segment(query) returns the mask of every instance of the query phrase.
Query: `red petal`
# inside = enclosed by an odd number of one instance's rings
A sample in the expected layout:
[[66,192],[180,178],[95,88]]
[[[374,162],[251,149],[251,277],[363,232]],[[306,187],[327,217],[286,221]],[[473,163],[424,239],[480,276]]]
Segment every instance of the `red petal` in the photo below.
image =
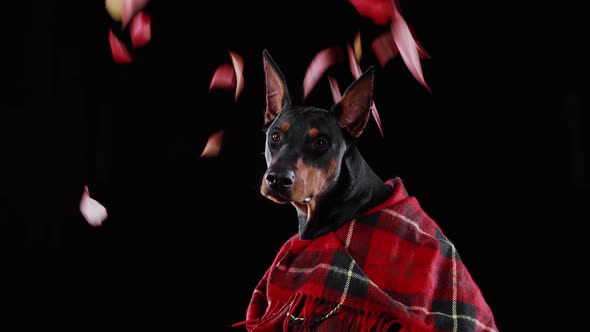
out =
[[388,32],[382,34],[373,40],[372,45],[372,49],[380,64],[382,68],[392,59],[399,54],[397,47],[394,42],[391,34],[388,30]]
[[350,0],[351,4],[355,7],[359,14],[370,19],[377,25],[387,25],[391,21],[393,10],[393,0]]
[[143,12],[139,12],[133,19],[131,23],[130,28],[131,40],[134,48],[145,46],[150,40],[151,38],[151,21],[150,16]]
[[88,187],[84,185],[84,191],[81,197],[79,208],[81,213],[87,222],[91,225],[96,227],[101,225],[104,220],[109,216],[105,207],[97,201],[90,197]]
[[126,27],[131,20],[150,0],[123,0],[123,4],[121,14],[122,28]]
[[333,65],[342,60],[342,51],[338,48],[328,48],[320,51],[316,55],[312,60],[306,71],[303,82],[304,94],[304,98],[306,98],[316,85],[320,78],[322,77],[329,67]]
[[427,89],[430,90],[424,79],[421,67],[420,58],[418,52],[418,47],[407,24],[401,15],[397,11],[391,27],[393,39],[399,51],[401,56],[407,67],[415,78]]
[[332,94],[334,101],[335,104],[339,102],[340,102],[341,98],[342,98],[339,86],[336,80],[336,79],[331,76],[328,76],[330,86]]
[[123,64],[127,64],[132,62],[132,59],[126,47],[110,29],[109,31],[109,41],[113,58],[116,63]]
[[243,60],[241,56],[236,53],[232,51],[230,51],[230,56],[233,64],[233,68],[235,72],[236,83],[235,100],[236,102],[243,89],[244,89],[243,68]]
[[232,65],[226,64],[221,64],[216,70],[212,77],[209,88],[209,92],[213,89],[234,89],[236,86],[236,78],[234,69]]
[[214,157],[218,156],[222,145],[224,130],[220,130],[216,132],[212,134],[211,134],[205,147],[200,157],[202,158],[205,157],[207,158]]

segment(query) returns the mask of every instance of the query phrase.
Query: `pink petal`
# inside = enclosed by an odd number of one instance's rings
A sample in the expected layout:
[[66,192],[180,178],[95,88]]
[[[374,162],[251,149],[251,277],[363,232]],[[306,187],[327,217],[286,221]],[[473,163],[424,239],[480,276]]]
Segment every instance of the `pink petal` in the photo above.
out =
[[371,110],[372,114],[380,133],[383,138],[384,136],[380,116],[375,105],[374,100],[371,105]]
[[417,49],[420,59],[428,59],[432,57],[426,52],[421,44],[416,40],[416,43]]
[[[373,51],[377,58],[382,68],[392,59],[396,57],[400,53],[394,41],[392,36],[391,31],[386,31],[372,41],[372,47]],[[414,37],[418,51],[419,59],[430,58],[430,56],[423,48]]]
[[392,59],[399,54],[397,47],[394,42],[391,34],[388,30],[388,32],[382,34],[376,38],[372,42],[372,48],[375,55],[381,66],[384,67],[386,63]]
[[131,40],[134,48],[136,48],[145,46],[150,41],[151,37],[151,21],[150,16],[143,12],[139,12],[132,20],[130,27]]
[[123,0],[123,3],[121,15],[122,27],[126,27],[131,20],[150,0]]
[[355,57],[357,62],[361,62],[360,61],[362,57],[362,50],[361,37],[360,32],[355,35],[353,46],[354,44],[354,49]]
[[418,52],[418,47],[407,24],[401,15],[396,11],[395,17],[392,23],[391,28],[393,39],[399,51],[401,56],[407,67],[415,78],[427,89],[430,90],[424,79],[421,67],[420,58]]
[[243,61],[242,57],[238,54],[236,52],[230,51],[230,56],[233,64],[233,68],[235,72],[236,82],[235,100],[236,102],[238,98],[244,88],[243,69]]
[[216,70],[210,82],[209,91],[213,89],[234,89],[236,86],[236,78],[235,71],[232,65],[228,64],[221,64]]
[[[349,63],[352,74],[355,80],[359,78],[362,74],[362,71],[355,57],[354,52],[350,46],[351,45],[347,45]],[[382,137],[384,137],[380,117],[378,113],[377,109],[373,101],[371,105],[371,110],[374,120],[375,120]]]
[[416,36],[415,30],[411,28],[413,27],[408,26],[415,42],[420,59],[427,59],[431,58],[430,56],[425,50]]
[[104,220],[109,216],[105,207],[97,201],[90,197],[88,187],[84,185],[84,191],[81,198],[80,203],[80,211],[83,216],[88,223],[92,226],[97,227],[101,225]]
[[117,21],[121,21],[122,17],[122,8],[123,6],[122,1],[124,0],[105,0],[105,8],[113,20]]
[[328,76],[330,86],[332,94],[334,101],[335,104],[339,102],[342,98],[339,86],[337,81],[334,77],[330,76]]
[[116,63],[123,64],[127,64],[132,62],[132,58],[123,42],[119,40],[117,36],[109,29],[109,41],[113,58]]
[[356,8],[360,15],[366,17],[370,19],[377,25],[387,25],[391,20],[391,15],[393,12],[393,5],[394,5],[392,0],[350,0],[351,4]]
[[220,151],[223,139],[224,131],[220,130],[216,132],[212,134],[211,134],[205,147],[200,157],[202,158],[205,157],[209,158],[218,156],[218,155]]
[[327,48],[317,53],[315,57],[312,60],[306,71],[303,82],[304,92],[304,98],[306,98],[316,85],[320,78],[322,77],[329,67],[333,65],[342,60],[342,54],[340,48]]

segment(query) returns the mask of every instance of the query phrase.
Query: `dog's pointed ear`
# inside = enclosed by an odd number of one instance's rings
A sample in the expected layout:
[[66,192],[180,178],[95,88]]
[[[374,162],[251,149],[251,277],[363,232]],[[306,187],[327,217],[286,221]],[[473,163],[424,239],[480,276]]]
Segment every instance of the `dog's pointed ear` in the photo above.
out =
[[263,59],[265,76],[266,94],[266,109],[264,119],[264,126],[268,125],[276,118],[283,108],[283,107],[291,103],[288,93],[286,82],[281,72],[266,49],[263,52]]
[[372,65],[368,70],[363,73],[358,79],[349,86],[343,95],[341,100],[338,105],[339,109],[338,119],[340,127],[346,130],[352,137],[357,138],[361,135],[367,125],[370,114],[370,110],[372,103],[372,99],[374,75],[374,68]]

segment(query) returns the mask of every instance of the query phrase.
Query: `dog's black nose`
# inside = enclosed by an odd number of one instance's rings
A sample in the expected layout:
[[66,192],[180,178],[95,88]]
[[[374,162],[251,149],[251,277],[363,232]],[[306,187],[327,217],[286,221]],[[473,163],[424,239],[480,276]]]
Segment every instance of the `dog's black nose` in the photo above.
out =
[[294,183],[295,179],[295,174],[293,171],[289,170],[290,171],[270,172],[267,174],[266,179],[268,186],[274,189],[283,189],[288,188]]

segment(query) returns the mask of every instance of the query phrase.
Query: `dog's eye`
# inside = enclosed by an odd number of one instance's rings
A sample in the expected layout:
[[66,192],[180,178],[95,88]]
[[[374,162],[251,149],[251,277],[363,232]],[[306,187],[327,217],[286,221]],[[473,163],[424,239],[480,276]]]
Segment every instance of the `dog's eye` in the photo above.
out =
[[279,132],[276,131],[271,134],[271,140],[276,143],[281,141],[281,136]]
[[323,138],[319,138],[315,140],[313,144],[313,148],[316,150],[320,150],[320,151],[324,150],[328,148],[329,144],[327,140]]

